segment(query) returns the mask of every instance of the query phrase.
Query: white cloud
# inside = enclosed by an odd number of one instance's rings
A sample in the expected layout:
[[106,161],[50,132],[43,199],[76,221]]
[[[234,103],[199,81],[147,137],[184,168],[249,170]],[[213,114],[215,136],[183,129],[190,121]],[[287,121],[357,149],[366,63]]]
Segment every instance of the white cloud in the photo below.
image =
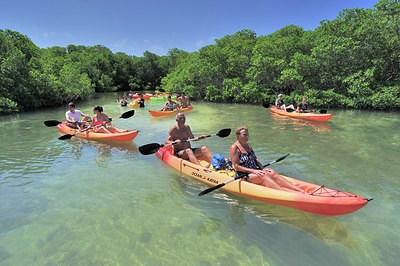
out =
[[196,43],[196,47],[199,48],[203,47],[205,43],[205,42],[201,40]]
[[158,45],[152,45],[149,49],[149,51],[151,51],[156,54],[160,54],[165,53],[165,49],[162,47]]
[[57,33],[53,32],[42,31],[42,35],[46,38],[54,37],[56,34]]
[[209,45],[214,43],[216,38],[215,36],[212,36],[208,38],[209,39],[205,41],[201,40],[196,43],[196,48],[198,49],[204,46]]
[[126,47],[127,42],[128,40],[126,39],[122,39],[124,40],[121,40],[114,44],[113,47],[118,48],[122,48]]

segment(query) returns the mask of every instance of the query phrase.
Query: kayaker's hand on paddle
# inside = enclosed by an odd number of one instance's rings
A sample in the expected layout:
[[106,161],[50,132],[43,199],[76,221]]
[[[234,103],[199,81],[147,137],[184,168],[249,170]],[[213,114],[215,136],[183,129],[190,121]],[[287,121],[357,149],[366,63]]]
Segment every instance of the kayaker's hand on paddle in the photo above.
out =
[[202,135],[195,140],[192,141],[196,141],[204,139],[208,137],[208,135],[204,135],[206,134]]

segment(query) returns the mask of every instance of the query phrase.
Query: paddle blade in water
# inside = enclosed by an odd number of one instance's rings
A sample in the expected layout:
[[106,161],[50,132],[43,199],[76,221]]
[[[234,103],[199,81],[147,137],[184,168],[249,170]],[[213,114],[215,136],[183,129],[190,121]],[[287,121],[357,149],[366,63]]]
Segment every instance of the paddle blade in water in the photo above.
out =
[[158,151],[159,148],[163,146],[162,145],[157,143],[151,143],[139,147],[139,151],[141,154],[146,155],[153,154]]
[[320,114],[326,114],[327,112],[327,110],[320,110],[320,112],[319,110]]
[[73,135],[67,134],[65,135],[61,136],[57,139],[61,140],[64,140],[71,139]]
[[129,110],[131,111],[128,111],[122,114],[120,117],[124,119],[129,118],[133,116],[135,112],[134,110]]
[[231,129],[229,128],[225,129],[223,129],[219,131],[216,135],[222,138],[229,136],[231,132]]
[[201,196],[209,193],[215,190],[220,188],[226,184],[224,183],[222,183],[218,185],[207,189],[199,193],[198,196]]
[[274,162],[278,162],[284,159],[291,154],[287,154],[285,155],[282,157],[281,157]]
[[269,108],[270,106],[270,104],[268,103],[264,103],[263,106],[265,108]]
[[44,121],[44,124],[49,127],[56,126],[61,123],[63,123],[56,120],[47,120],[49,121]]

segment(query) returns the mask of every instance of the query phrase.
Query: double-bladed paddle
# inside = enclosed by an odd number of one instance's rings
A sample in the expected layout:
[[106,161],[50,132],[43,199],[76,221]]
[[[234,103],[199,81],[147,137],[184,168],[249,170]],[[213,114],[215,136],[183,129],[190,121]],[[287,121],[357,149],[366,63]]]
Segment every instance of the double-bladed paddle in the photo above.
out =
[[[152,143],[144,145],[139,147],[139,152],[144,155],[146,155],[153,154],[159,150],[159,148],[163,147],[177,144],[177,142],[172,142],[174,143],[166,144],[167,145],[156,143]],[[198,140],[210,137],[215,135],[220,137],[223,138],[229,136],[231,132],[231,129],[229,128],[225,129],[223,129],[218,132],[218,133],[196,138],[185,140],[183,142],[187,141],[191,141]]]
[[[235,174],[237,175],[234,178],[234,179],[228,181],[217,185],[213,187],[207,189],[199,193],[198,196],[201,196],[213,191],[222,187],[229,183],[241,178],[242,178],[247,175],[239,175]],[[270,165],[278,162],[286,158],[286,157],[290,155],[288,154],[285,155],[263,166],[263,168],[264,168]]]
[[[71,135],[72,134],[67,134],[59,137],[58,139],[61,140],[65,140],[70,139],[74,136],[80,133],[87,131],[93,127],[89,127],[87,128],[79,131]],[[114,121],[115,121],[121,118],[125,119],[129,118],[133,116],[135,112],[134,110],[131,110],[124,113],[119,117],[113,120]],[[105,123],[107,123],[112,121],[111,118],[110,120]]]
[[[65,122],[61,122],[56,120],[46,120],[48,121],[44,121],[44,124],[48,127],[53,127],[58,125],[59,124],[63,123]],[[75,124],[79,122],[71,122],[69,123],[73,123]],[[85,122],[91,122],[91,120],[87,121]],[[111,118],[110,119],[111,121]]]

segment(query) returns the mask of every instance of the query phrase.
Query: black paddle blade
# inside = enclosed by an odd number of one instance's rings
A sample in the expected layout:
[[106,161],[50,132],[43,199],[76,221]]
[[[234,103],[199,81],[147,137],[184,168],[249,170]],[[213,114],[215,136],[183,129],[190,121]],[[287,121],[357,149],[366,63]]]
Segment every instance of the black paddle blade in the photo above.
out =
[[143,155],[146,155],[153,154],[158,151],[159,148],[162,147],[163,147],[163,145],[156,143],[152,143],[148,144],[141,146],[138,148],[140,153]]
[[320,112],[319,110],[320,114],[326,114],[327,112],[327,110],[320,110]]
[[49,127],[56,126],[61,123],[63,123],[56,120],[47,120],[49,121],[44,121],[44,124]]
[[209,193],[215,190],[220,188],[226,184],[224,183],[222,183],[218,185],[207,189],[199,193],[198,196],[201,196]]
[[268,103],[264,103],[263,106],[265,108],[269,108],[270,106],[270,104]]
[[275,161],[276,162],[278,162],[284,159],[291,154],[287,154],[283,156]]
[[222,138],[229,136],[231,132],[231,129],[229,128],[225,129],[223,129],[219,131],[216,135]]
[[292,108],[291,108],[286,108],[287,113],[288,112],[292,112],[296,110]]
[[60,140],[64,140],[71,139],[73,135],[67,134],[65,135],[63,135],[58,138]]
[[131,111],[128,111],[124,113],[119,117],[125,119],[128,118],[129,118],[133,116],[135,112],[134,110],[129,110]]

